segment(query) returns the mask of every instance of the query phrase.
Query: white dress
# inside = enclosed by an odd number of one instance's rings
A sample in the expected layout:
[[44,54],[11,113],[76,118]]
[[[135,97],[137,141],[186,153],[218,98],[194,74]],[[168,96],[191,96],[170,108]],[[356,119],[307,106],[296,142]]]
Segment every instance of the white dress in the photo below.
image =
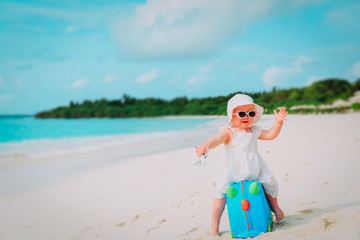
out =
[[226,125],[234,134],[230,143],[224,145],[225,147],[224,156],[219,159],[215,174],[215,182],[216,184],[215,197],[220,199],[225,197],[226,187],[234,183],[244,180],[255,180],[261,182],[264,187],[265,191],[273,197],[277,197],[278,191],[278,184],[270,169],[262,158],[258,152],[257,143],[257,138],[261,135],[262,129],[260,126],[255,125],[250,127],[253,132],[238,132]]

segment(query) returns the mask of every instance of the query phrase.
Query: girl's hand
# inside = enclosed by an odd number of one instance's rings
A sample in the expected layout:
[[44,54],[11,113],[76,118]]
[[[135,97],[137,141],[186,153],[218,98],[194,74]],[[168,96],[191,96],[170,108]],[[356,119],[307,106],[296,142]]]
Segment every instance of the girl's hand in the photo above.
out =
[[274,110],[275,118],[276,122],[282,124],[285,119],[286,121],[286,117],[288,113],[285,109],[284,107],[281,107],[280,111],[277,114],[276,110]]
[[195,147],[196,149],[196,153],[199,158],[203,155],[204,155],[206,149],[202,149],[201,147]]

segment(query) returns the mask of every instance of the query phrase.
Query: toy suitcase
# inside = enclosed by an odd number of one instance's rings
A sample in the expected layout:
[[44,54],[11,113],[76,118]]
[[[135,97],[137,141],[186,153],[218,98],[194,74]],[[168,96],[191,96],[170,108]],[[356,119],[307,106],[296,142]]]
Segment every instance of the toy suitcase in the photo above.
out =
[[270,207],[265,195],[261,183],[256,181],[245,181],[247,180],[230,185],[226,190],[226,196],[229,220],[230,224],[231,234],[233,238],[241,238],[256,237],[262,233],[271,232],[272,223],[272,219]]

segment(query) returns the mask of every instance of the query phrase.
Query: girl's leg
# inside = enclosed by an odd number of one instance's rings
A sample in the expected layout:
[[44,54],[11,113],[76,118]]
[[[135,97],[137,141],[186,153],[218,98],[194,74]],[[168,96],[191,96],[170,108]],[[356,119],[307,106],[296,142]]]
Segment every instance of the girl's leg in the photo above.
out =
[[211,220],[211,231],[208,233],[211,235],[218,235],[219,233],[219,225],[221,217],[225,207],[226,202],[226,198],[225,197],[221,199],[219,199],[215,198],[213,204]]
[[284,214],[283,212],[278,205],[278,203],[277,198],[274,198],[269,194],[265,192],[267,198],[271,208],[271,210],[275,213],[276,219],[278,222],[282,220],[284,218]]

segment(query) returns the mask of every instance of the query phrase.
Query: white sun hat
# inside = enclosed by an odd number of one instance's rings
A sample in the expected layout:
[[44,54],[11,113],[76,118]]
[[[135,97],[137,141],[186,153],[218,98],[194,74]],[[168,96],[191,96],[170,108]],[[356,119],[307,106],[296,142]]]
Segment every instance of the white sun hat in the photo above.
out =
[[227,108],[227,114],[229,121],[228,120],[228,125],[231,126],[233,125],[232,120],[233,113],[233,109],[234,109],[239,106],[253,104],[257,113],[254,119],[253,123],[255,123],[258,121],[259,121],[263,114],[264,108],[254,103],[252,98],[250,96],[243,94],[236,94],[228,101]]

